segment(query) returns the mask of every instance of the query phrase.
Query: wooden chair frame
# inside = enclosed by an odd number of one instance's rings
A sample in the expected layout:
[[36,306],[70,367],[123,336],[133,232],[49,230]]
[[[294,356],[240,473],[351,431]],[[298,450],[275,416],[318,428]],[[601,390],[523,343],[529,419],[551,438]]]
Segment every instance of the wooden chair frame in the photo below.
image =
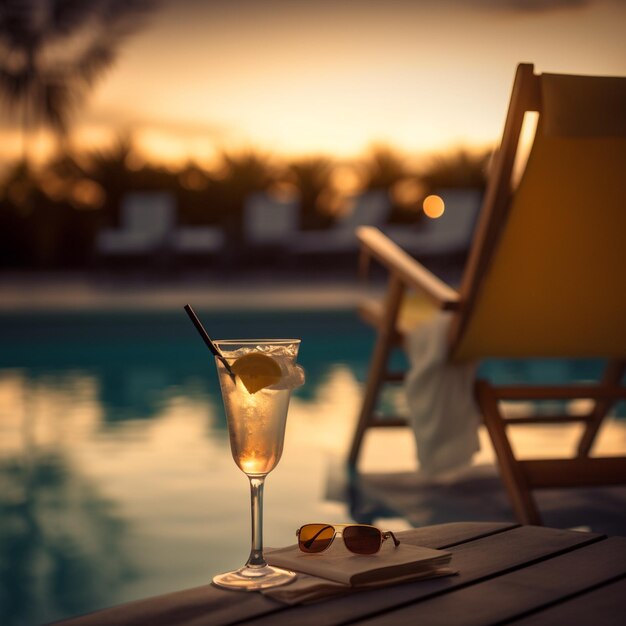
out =
[[[613,405],[620,399],[626,399],[626,388],[619,385],[626,369],[626,360],[613,360],[608,363],[602,380],[596,385],[556,386],[518,386],[496,387],[485,381],[476,381],[475,396],[496,453],[500,473],[518,521],[525,524],[541,524],[541,517],[532,493],[532,489],[626,483],[626,457],[592,458],[590,452],[604,418]],[[365,431],[371,427],[394,427],[407,425],[402,417],[385,417],[376,412],[380,392],[384,383],[402,381],[403,374],[389,371],[388,364],[391,351],[402,342],[403,330],[398,328],[398,319],[403,299],[408,289],[424,293],[439,309],[455,311],[449,339],[451,355],[465,330],[479,288],[508,215],[512,196],[512,175],[524,116],[527,111],[541,111],[540,76],[534,74],[532,64],[520,64],[517,70],[500,148],[496,155],[477,229],[459,292],[445,284],[376,229],[365,227],[358,230],[363,265],[372,257],[390,273],[384,301],[374,309],[370,303],[360,309],[361,316],[376,328],[377,337],[370,365],[366,388],[348,460],[350,470],[355,471]],[[507,427],[514,424],[583,422],[585,427],[574,459],[520,460],[515,457],[507,433]],[[506,419],[501,413],[498,402],[504,400],[575,399],[586,398],[594,400],[593,410],[585,415],[529,416]]]

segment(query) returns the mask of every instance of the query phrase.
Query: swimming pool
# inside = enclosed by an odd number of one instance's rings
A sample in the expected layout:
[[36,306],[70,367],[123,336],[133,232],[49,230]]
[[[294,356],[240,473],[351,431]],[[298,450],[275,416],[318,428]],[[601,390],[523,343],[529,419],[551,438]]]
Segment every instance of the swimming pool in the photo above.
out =
[[[243,564],[249,551],[249,508],[247,480],[232,461],[215,370],[210,356],[181,308],[180,312],[109,312],[0,314],[0,624],[33,624],[82,613],[116,603],[204,584],[216,573]],[[336,468],[349,443],[373,341],[372,333],[349,311],[197,311],[213,337],[302,337],[299,361],[307,372],[307,382],[292,398],[283,459],[267,481],[265,508],[265,545],[284,544],[293,541],[295,529],[305,521],[341,522],[350,515],[346,504],[327,497],[329,468]],[[538,362],[530,365],[508,362],[485,367],[497,380],[589,378],[597,375],[600,363]],[[401,396],[389,396],[385,402],[401,404]],[[394,449],[384,462],[392,462],[398,451]]]
[[[249,548],[249,509],[247,480],[232,461],[213,361],[181,309],[180,313],[62,313],[1,316],[0,393],[0,624],[33,624],[95,609],[114,603],[206,583],[214,573],[243,564]],[[300,361],[307,371],[307,382],[292,399],[284,456],[277,470],[269,477],[266,492],[266,545],[292,542],[296,526],[307,520],[341,521],[347,516],[345,505],[324,501],[326,458],[341,450],[352,424],[349,418],[342,422],[341,413],[353,414],[371,340],[368,329],[357,327],[351,314],[333,311],[277,313],[199,312],[213,336],[300,336],[303,340]]]

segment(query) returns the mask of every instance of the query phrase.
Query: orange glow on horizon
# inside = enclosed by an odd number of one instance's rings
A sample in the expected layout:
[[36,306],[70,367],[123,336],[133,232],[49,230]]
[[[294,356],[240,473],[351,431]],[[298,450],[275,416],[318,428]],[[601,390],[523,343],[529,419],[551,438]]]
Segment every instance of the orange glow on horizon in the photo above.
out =
[[[162,4],[145,26],[126,41],[118,62],[96,87],[74,120],[70,144],[79,149],[107,146],[119,134],[131,132],[142,158],[176,167],[191,159],[209,168],[222,151],[252,149],[292,158],[323,154],[346,160],[363,154],[375,143],[387,144],[414,156],[458,146],[474,147],[493,143],[500,137],[515,68],[520,61],[535,62],[537,71],[615,75],[626,75],[626,50],[622,31],[626,10],[624,3],[596,2],[570,8],[519,11],[511,2],[497,9],[457,0],[452,12],[448,3],[363,3],[359,10],[344,1],[323,10],[314,2],[280,3],[280,10],[268,11],[268,3],[204,3],[183,1]],[[20,117],[7,117],[0,129],[0,161],[21,156]],[[50,152],[51,141],[37,142],[32,148],[33,157]]]

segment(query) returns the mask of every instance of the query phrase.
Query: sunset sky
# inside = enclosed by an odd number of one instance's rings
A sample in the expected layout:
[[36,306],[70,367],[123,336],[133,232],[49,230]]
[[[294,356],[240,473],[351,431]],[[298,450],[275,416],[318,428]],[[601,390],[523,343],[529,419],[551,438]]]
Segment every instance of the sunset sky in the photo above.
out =
[[[483,146],[492,144],[500,134],[516,63],[533,62],[538,72],[626,75],[626,2],[619,0],[450,0],[428,1],[390,0],[385,2],[338,0],[174,0],[161,2],[140,31],[127,40],[114,67],[97,85],[74,124],[71,140],[78,146],[107,145],[118,132],[131,131],[142,151],[155,160],[174,163],[190,157],[207,163],[217,151],[251,147],[286,156],[326,153],[343,159],[360,154],[374,143],[387,143],[413,155],[457,145]],[[3,113],[0,158],[5,159],[20,153],[19,127]]]

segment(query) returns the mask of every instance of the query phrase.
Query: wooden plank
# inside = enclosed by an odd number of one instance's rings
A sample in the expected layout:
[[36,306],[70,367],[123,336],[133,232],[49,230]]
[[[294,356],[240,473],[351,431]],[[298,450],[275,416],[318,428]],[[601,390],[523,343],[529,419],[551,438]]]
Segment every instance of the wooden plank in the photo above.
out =
[[623,578],[612,583],[578,596],[566,602],[561,603],[535,614],[514,622],[516,626],[551,626],[555,624],[571,625],[576,624],[596,624],[604,626],[623,626],[626,620],[626,579]]
[[504,416],[503,419],[507,426],[511,425],[513,426],[523,424],[557,424],[579,422],[586,423],[592,421],[593,417],[589,414],[581,415],[572,415],[565,414],[561,415],[538,415],[520,416],[508,417]]
[[505,532],[518,527],[518,524],[506,522],[454,522],[443,524],[433,525],[410,530],[397,534],[401,539],[410,536],[413,544],[436,549],[447,549],[453,546],[478,539],[484,538],[501,532]]
[[591,399],[600,400],[607,399],[611,400],[626,399],[626,388],[615,385],[606,384],[594,386],[590,385],[552,386],[543,385],[535,386],[493,386],[493,392],[498,400],[525,400],[560,399],[564,400],[571,399]]
[[[582,457],[588,456],[590,452],[601,425],[607,413],[612,407],[614,403],[612,400],[600,400],[595,403],[594,409],[591,414],[591,421],[587,426],[580,440],[578,447],[578,456]],[[611,360],[607,365],[602,380],[602,384],[609,385],[619,385],[626,370],[626,361],[622,360]]]
[[534,488],[580,487],[602,485],[616,485],[626,483],[626,457],[613,457],[591,458],[581,457],[583,458],[564,459],[528,460],[518,462],[530,486]]
[[[209,615],[211,626],[224,626],[252,617],[284,610],[286,606],[257,593],[246,593],[227,591],[208,584],[200,587],[124,604],[87,615],[60,622],[56,626],[107,626],[111,624],[118,626],[134,626],[138,624],[148,624],[156,626],[187,626],[203,620]],[[516,526],[508,523],[475,522],[477,523],[453,523],[426,527],[398,533],[398,537],[405,541],[409,535],[411,542],[433,548],[444,548],[451,545],[505,531]]]
[[490,170],[485,196],[467,262],[460,290],[461,304],[458,315],[453,318],[449,336],[451,353],[454,354],[472,315],[482,282],[486,274],[510,209],[512,175],[525,113],[528,110],[537,110],[540,106],[540,95],[539,76],[534,75],[534,67],[530,64],[518,64],[500,146],[494,156],[493,164]]
[[513,570],[602,539],[599,535],[529,526],[515,528],[479,539],[468,541],[448,548],[453,554],[452,567],[459,570],[458,576],[422,581],[389,587],[305,606],[294,606],[278,612],[245,621],[241,624],[288,626],[295,623],[299,626],[338,625],[379,614],[434,596],[452,592],[466,586]]
[[541,524],[541,518],[535,501],[530,491],[528,480],[521,468],[513,452],[495,395],[491,384],[483,380],[478,380],[475,384],[475,396],[483,416],[483,420],[488,432],[497,457],[501,477],[512,504],[517,520],[526,524]]
[[406,377],[406,371],[391,371],[386,373],[386,378],[385,380],[389,383],[396,383],[400,384],[404,382]]
[[392,337],[395,332],[395,322],[398,316],[405,288],[397,276],[392,275],[389,281],[385,298],[385,312],[382,323],[378,330],[376,342],[369,366],[369,370],[359,417],[352,440],[348,461],[348,468],[356,468],[364,435],[369,426],[373,413],[377,406],[380,390],[383,383],[392,346]]
[[[381,329],[384,310],[384,303],[380,300],[375,300],[369,299],[358,305],[357,312],[360,318],[367,324],[377,330]],[[395,322],[395,326],[390,336],[390,340],[395,348],[403,345],[404,336],[413,329],[413,325],[409,326],[403,315],[399,314]]]
[[217,588],[210,584],[195,588],[120,605],[76,618],[55,622],[55,626],[133,626],[140,624],[154,626],[190,626],[196,623],[206,623],[207,614],[211,616],[210,621],[211,626],[225,626],[249,617],[282,609],[283,605],[257,593],[249,593],[235,592]]
[[[420,602],[358,622],[364,626],[383,626],[390,623],[400,626],[418,623],[433,626],[482,626],[486,624],[502,623],[566,600],[597,586],[607,584],[626,573],[626,538],[618,537],[595,543],[567,553],[463,589]],[[588,623],[605,623],[601,620],[569,620],[565,617],[544,623],[559,624]],[[622,616],[626,614],[626,596],[622,595],[620,603]]]
[[378,413],[375,413],[372,418],[369,424],[369,427],[387,428],[407,427],[408,425],[407,418],[399,416],[395,416],[387,415],[384,416]]
[[390,274],[408,286],[423,293],[442,309],[456,309],[460,300],[458,293],[408,254],[378,229],[370,226],[362,226],[357,229],[357,237],[361,243],[363,252],[370,255],[389,270]]

